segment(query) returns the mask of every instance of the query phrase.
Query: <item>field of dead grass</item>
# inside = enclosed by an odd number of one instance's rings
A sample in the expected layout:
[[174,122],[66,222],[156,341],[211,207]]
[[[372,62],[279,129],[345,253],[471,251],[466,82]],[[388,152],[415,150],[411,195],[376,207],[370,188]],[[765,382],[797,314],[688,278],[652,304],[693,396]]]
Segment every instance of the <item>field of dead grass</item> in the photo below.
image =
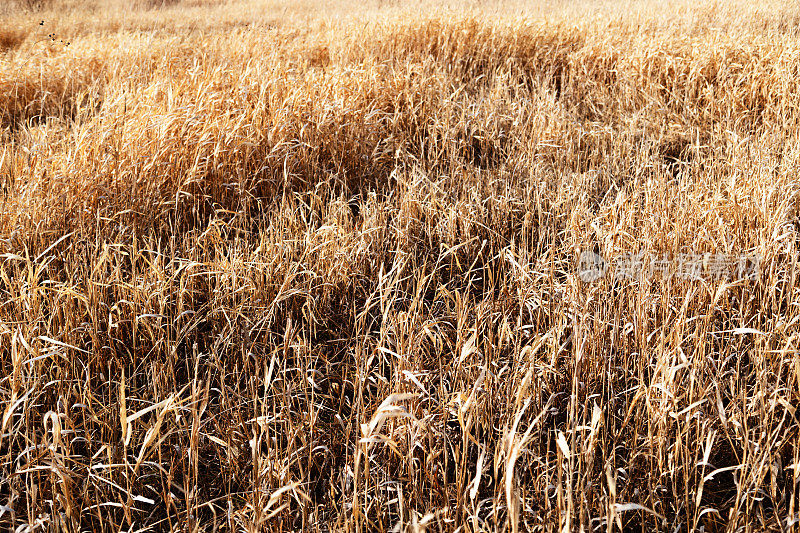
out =
[[[0,529],[19,532],[58,531],[792,531],[800,518],[800,286],[798,282],[800,162],[800,10],[789,6],[728,1],[615,4],[603,2],[457,3],[214,1],[55,0],[4,5],[0,16]],[[698,279],[657,276],[584,281],[576,268],[583,250],[611,259],[637,254],[675,259],[692,253],[705,258]],[[756,277],[713,276],[708,261],[721,256],[758,256]]]

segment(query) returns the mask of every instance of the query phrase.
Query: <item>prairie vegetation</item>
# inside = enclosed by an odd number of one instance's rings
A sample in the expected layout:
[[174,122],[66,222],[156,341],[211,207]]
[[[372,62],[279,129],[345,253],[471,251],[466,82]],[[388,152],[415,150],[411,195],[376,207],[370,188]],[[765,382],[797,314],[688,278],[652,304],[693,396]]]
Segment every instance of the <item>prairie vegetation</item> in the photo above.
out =
[[[0,526],[7,531],[789,531],[798,528],[800,476],[800,286],[798,282],[800,133],[800,11],[788,5],[726,2],[560,3],[348,3],[243,1],[55,1],[6,4],[0,15]],[[585,249],[611,259],[626,254],[751,254],[761,258],[757,279],[645,277],[587,283],[577,275],[576,262]]]

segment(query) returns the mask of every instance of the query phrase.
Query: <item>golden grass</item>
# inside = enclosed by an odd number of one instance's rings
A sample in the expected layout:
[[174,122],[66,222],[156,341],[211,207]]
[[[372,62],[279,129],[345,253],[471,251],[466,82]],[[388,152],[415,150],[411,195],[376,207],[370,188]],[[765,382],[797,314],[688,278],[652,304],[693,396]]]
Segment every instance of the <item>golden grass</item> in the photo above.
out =
[[[800,11],[777,4],[650,2],[628,13],[614,4],[422,3],[422,15],[397,3],[281,3],[262,0],[98,3],[61,0],[44,9],[0,12],[0,124],[0,528],[17,531],[721,531],[789,531],[798,528],[800,485],[798,219],[800,141]],[[762,261],[758,279],[582,281],[577,274],[578,254],[588,249],[613,259],[628,253],[757,255]]]

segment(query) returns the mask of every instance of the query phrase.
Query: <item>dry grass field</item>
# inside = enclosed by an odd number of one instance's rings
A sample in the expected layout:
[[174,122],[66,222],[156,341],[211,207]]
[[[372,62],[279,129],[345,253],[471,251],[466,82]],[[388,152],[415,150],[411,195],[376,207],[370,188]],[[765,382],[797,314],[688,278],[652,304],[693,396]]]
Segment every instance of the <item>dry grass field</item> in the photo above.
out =
[[[708,2],[494,1],[62,0],[21,0],[0,5],[0,530],[9,532],[416,531],[667,531],[788,532],[800,529],[800,7],[787,3]],[[674,263],[687,255],[701,257],[697,277],[643,275],[584,280],[577,266],[586,250],[612,261],[633,253]],[[715,260],[743,256],[759,258],[754,276],[714,275]]]

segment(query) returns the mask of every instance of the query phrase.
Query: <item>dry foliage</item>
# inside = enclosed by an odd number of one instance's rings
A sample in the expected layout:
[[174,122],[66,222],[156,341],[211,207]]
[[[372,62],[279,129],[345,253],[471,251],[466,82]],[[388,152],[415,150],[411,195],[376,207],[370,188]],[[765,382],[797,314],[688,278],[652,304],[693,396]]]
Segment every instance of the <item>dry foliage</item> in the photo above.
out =
[[[24,11],[3,15],[30,32],[9,42],[0,67],[0,527],[10,531],[705,531],[789,531],[799,527],[800,286],[798,282],[800,133],[800,11],[779,5],[675,2],[635,14],[605,3],[460,6],[449,11],[430,3],[407,11],[399,4],[352,5],[242,1],[108,7],[88,2],[56,3],[43,29]],[[605,255],[758,254],[762,263],[758,279],[580,281],[575,266],[582,249]],[[69,47],[40,37],[52,30],[72,40]]]

